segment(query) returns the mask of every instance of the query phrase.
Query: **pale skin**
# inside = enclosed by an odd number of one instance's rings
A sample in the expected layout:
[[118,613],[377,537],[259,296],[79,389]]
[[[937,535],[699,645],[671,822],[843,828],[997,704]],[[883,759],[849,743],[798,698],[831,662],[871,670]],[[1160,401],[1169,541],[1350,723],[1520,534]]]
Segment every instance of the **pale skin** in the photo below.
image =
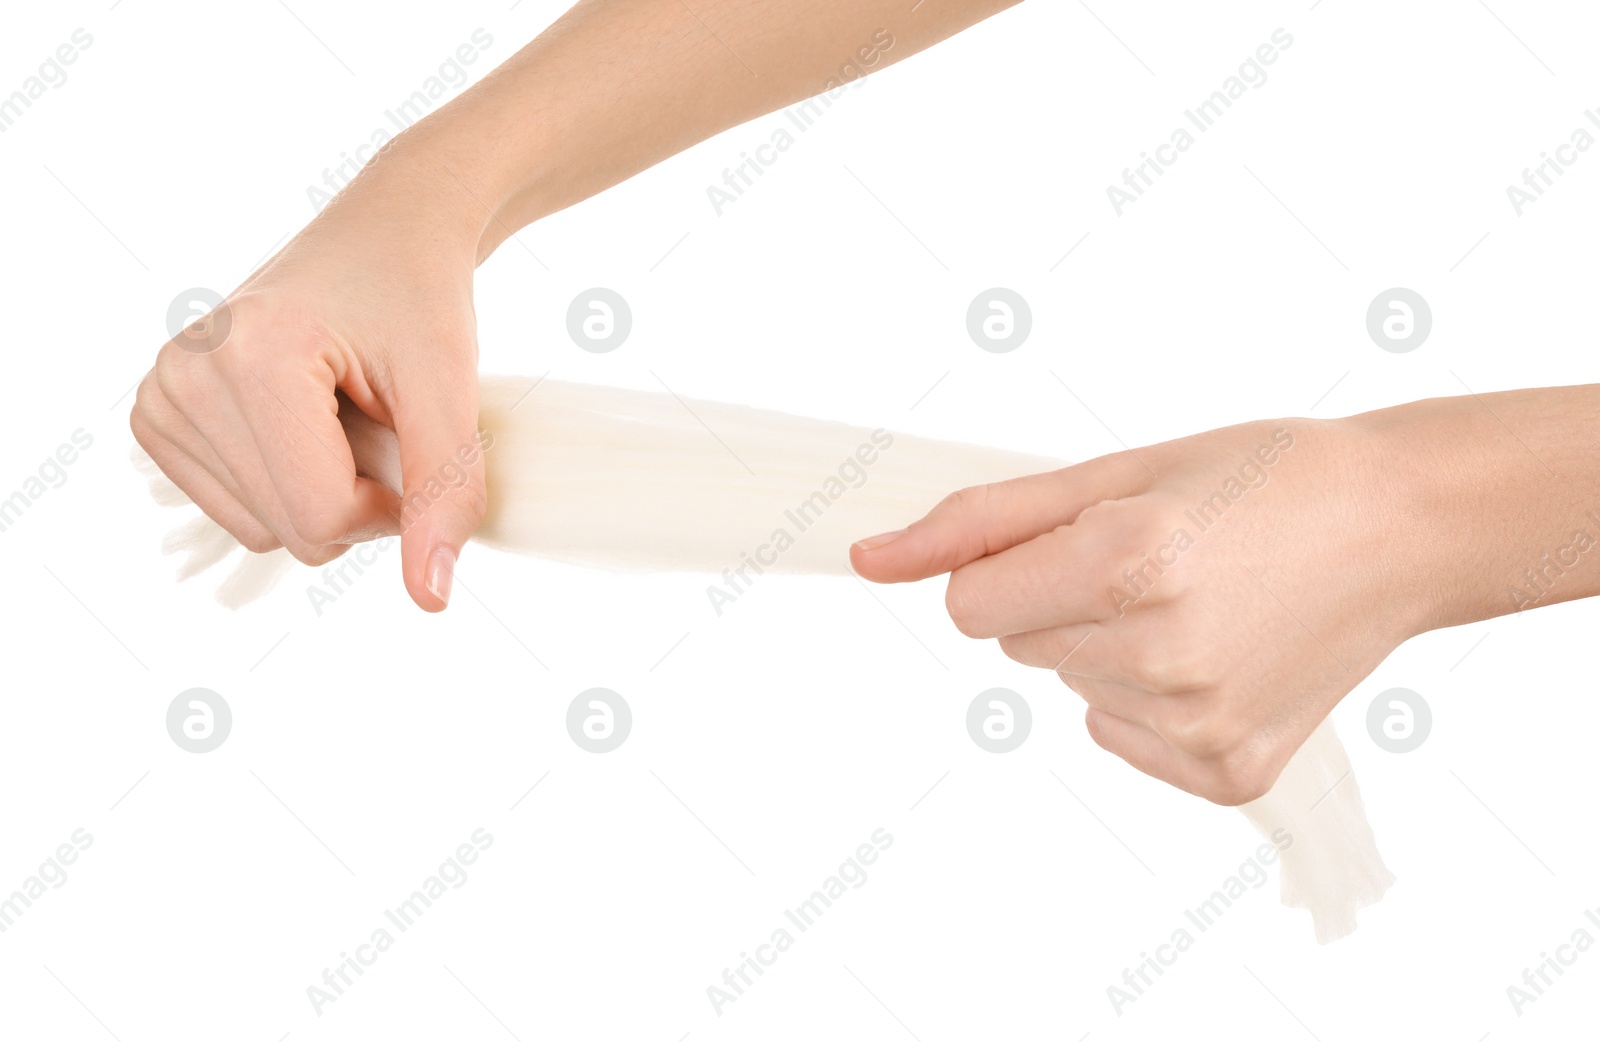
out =
[[517,229],[603,190],[724,129],[815,95],[829,84],[887,66],[1013,4],[1017,0],[925,0],[912,12],[903,0],[802,0],[781,4],[735,0],[627,0],[584,0],[480,83],[399,136],[291,242],[228,297],[230,331],[222,347],[203,354],[169,342],[139,388],[130,424],[137,439],[169,477],[222,526],[253,551],[285,546],[301,561],[320,565],[359,541],[401,531],[406,589],[421,608],[437,612],[447,605],[456,559],[486,509],[481,458],[472,459],[466,480],[413,517],[384,486],[358,475],[337,417],[336,389],[398,435],[406,503],[474,440],[478,410],[477,351],[472,290],[474,269]]
[[[876,582],[910,581],[950,572],[948,610],[961,632],[998,641],[1013,659],[1054,670],[1089,703],[1087,725],[1095,740],[1139,769],[1220,804],[1261,796],[1316,723],[1399,643],[1423,631],[1600,592],[1599,555],[1570,548],[1600,487],[1592,439],[1600,413],[1600,389],[1581,386],[1426,401],[1338,421],[1286,420],[1234,427],[1107,457],[1061,471],[958,493],[895,538],[868,538],[851,550],[855,569]],[[1017,2],[1005,0],[847,0],[693,0],[584,0],[475,87],[399,136],[291,242],[228,297],[228,338],[212,352],[170,341],[139,388],[130,423],[138,441],[194,502],[252,551],[286,547],[302,562],[321,565],[362,540],[399,532],[406,590],[428,612],[447,606],[457,556],[484,514],[483,469],[475,445],[478,399],[473,270],[517,229],[593,195],[718,132],[895,63]],[[405,498],[357,472],[338,415],[340,395],[398,435]],[[1187,510],[1214,494],[1280,430],[1294,439],[1252,485],[1181,551],[1169,545]],[[1534,602],[1517,605],[1510,594],[1545,554],[1575,558]],[[470,458],[465,478],[416,512],[402,507],[450,462]]]
[[[946,607],[959,630],[971,637],[996,639],[1008,657],[1054,671],[1088,703],[1086,724],[1095,741],[1142,771],[1217,803],[1236,805],[1263,796],[1315,726],[1400,643],[1423,632],[1600,593],[1600,384],[1427,400],[1338,420],[1285,419],[1240,425],[1105,457],[1059,471],[957,492],[905,531],[865,539],[852,548],[852,564],[865,579],[894,583],[950,573]],[[1238,498],[1199,512],[1233,478]]]

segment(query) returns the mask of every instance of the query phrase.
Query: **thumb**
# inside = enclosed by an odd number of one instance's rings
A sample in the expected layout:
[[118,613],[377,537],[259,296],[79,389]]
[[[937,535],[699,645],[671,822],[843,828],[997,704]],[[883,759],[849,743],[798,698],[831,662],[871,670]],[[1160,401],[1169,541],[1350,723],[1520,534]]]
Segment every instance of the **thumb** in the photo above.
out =
[[439,379],[439,374],[414,375],[396,387],[391,416],[397,436],[403,489],[399,504],[404,583],[411,597],[424,611],[441,611],[449,602],[456,562],[465,544],[484,516],[487,503],[483,454],[491,443],[478,429],[479,387],[475,372],[468,372],[460,379]]
[[849,552],[852,566],[861,577],[882,583],[914,581],[952,571],[978,559],[1001,552],[1075,520],[1082,511],[1097,502],[1135,494],[1148,479],[1148,472],[1125,452],[1055,471],[963,489],[945,498],[926,515],[903,530],[870,537],[854,544]]

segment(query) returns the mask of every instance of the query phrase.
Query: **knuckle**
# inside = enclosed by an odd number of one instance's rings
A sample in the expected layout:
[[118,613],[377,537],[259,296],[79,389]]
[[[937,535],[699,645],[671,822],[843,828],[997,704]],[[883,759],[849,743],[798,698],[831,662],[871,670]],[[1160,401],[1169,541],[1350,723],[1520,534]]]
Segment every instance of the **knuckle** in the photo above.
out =
[[402,531],[410,530],[425,517],[444,515],[447,521],[459,522],[459,527],[469,532],[476,529],[486,515],[490,504],[486,486],[479,472],[452,469],[448,480],[441,478],[437,472],[414,482],[401,498],[399,520]]
[[1038,657],[1035,640],[1029,633],[1001,635],[997,642],[1002,653],[1012,660],[1025,665],[1033,665]]
[[964,581],[960,570],[953,573],[947,586],[945,601],[946,610],[958,631],[969,638],[981,638],[987,635],[982,632],[980,594],[971,581]]
[[1125,523],[1132,537],[1137,540],[1142,551],[1155,558],[1159,549],[1173,537],[1174,527],[1164,503],[1152,498],[1143,499],[1118,501],[1126,510]]
[[313,567],[320,567],[342,556],[351,548],[347,545],[337,544],[331,544],[322,547],[306,549],[306,557],[299,558],[304,563]]
[[1224,755],[1233,745],[1232,730],[1220,715],[1200,709],[1170,714],[1159,726],[1159,734],[1168,745],[1191,757],[1207,759]]
[[139,382],[135,390],[133,405],[130,411],[131,422],[143,419],[147,424],[155,416],[155,398],[158,393],[154,369]]
[[474,528],[487,513],[489,502],[486,485],[481,479],[465,483],[454,492],[456,507],[464,517]]
[[1155,728],[1162,739],[1172,748],[1190,757],[1213,763],[1220,763],[1236,753],[1248,736],[1239,714],[1231,710],[1226,699],[1218,692],[1192,692],[1165,701]]
[[139,399],[147,408],[153,405],[153,395],[147,392],[147,385],[154,384],[150,391],[157,391],[169,401],[178,400],[192,383],[192,371],[181,351],[169,345],[160,352],[148,378],[141,383]]
[[1070,526],[1082,535],[1092,536],[1107,551],[1129,551],[1143,546],[1143,533],[1146,522],[1144,513],[1135,502],[1124,499],[1101,499],[1087,506],[1078,513]]
[[268,529],[256,522],[238,522],[227,527],[230,534],[246,549],[253,553],[262,554],[278,549],[283,545]]
[[[177,406],[167,386],[164,386],[166,367],[158,362],[137,386],[129,424],[139,424],[156,439],[172,436],[189,425],[182,412]],[[182,377],[174,377],[170,387],[175,389],[182,384]],[[136,432],[141,428],[134,426]]]
[[988,502],[992,494],[992,486],[987,484],[964,487],[947,496],[941,505],[963,512],[981,510]]
[[1106,725],[1107,715],[1090,706],[1085,713],[1085,727],[1087,732],[1096,745],[1110,752],[1116,752],[1109,743],[1109,733]]
[[1160,493],[1144,493],[1132,498],[1102,501],[1086,508],[1072,525],[1093,540],[1108,573],[1112,573],[1114,583],[1126,586],[1142,598],[1148,592],[1165,601],[1181,596],[1194,569],[1179,566],[1195,540],[1190,523],[1183,517],[1184,505]]
[[153,457],[153,448],[158,442],[154,425],[142,409],[136,398],[135,406],[129,413],[129,429],[138,445]]
[[1192,636],[1183,635],[1161,640],[1136,658],[1131,668],[1132,679],[1145,689],[1157,694],[1172,695],[1213,687],[1218,680],[1214,653],[1205,643]]
[[1262,798],[1274,787],[1287,759],[1287,753],[1275,742],[1240,740],[1225,751],[1204,760],[1200,774],[1203,780],[1197,793],[1212,802],[1227,806],[1239,806]]
[[1239,806],[1256,800],[1267,794],[1275,781],[1275,777],[1266,765],[1254,760],[1239,762],[1235,760],[1224,764],[1201,794],[1210,801],[1225,806]]
[[322,545],[314,545],[299,539],[285,541],[281,543],[299,563],[314,567],[321,565],[332,558],[327,554],[329,550],[339,548]]
[[1078,675],[1058,672],[1056,675],[1063,684],[1075,693],[1086,700],[1090,697],[1093,681],[1089,678]]
[[337,542],[346,535],[346,526],[342,517],[330,510],[313,510],[290,515],[289,521],[298,539],[306,545],[306,549],[314,552]]

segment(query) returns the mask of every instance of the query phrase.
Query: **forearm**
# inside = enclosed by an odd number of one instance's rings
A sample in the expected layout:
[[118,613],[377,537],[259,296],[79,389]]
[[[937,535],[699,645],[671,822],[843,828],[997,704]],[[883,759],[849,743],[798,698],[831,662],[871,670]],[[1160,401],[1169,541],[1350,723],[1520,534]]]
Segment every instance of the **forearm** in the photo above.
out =
[[1420,401],[1351,418],[1349,422],[1370,436],[1390,517],[1384,520],[1392,541],[1377,551],[1400,562],[1393,574],[1397,594],[1413,602],[1414,631],[1464,624],[1529,608],[1600,594],[1600,385],[1521,390]]
[[909,0],[792,0],[782,5],[739,0],[584,0],[462,97],[407,132],[402,161],[443,171],[473,203],[464,210],[478,214],[480,261],[518,228],[603,190],[722,130],[825,91],[838,91],[1015,3],[1019,0],[926,0],[914,6]]

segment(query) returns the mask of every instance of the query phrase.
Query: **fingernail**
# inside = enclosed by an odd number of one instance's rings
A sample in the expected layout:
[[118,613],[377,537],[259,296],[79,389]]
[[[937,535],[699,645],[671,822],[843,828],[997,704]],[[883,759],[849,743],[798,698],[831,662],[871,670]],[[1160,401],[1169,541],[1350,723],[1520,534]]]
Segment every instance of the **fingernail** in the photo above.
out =
[[427,590],[443,603],[448,604],[453,578],[453,572],[457,558],[455,551],[447,546],[440,546],[433,553],[429,561],[425,582]]
[[854,544],[857,549],[864,551],[868,551],[878,548],[891,542],[903,535],[907,530],[901,529],[877,535],[861,540]]

